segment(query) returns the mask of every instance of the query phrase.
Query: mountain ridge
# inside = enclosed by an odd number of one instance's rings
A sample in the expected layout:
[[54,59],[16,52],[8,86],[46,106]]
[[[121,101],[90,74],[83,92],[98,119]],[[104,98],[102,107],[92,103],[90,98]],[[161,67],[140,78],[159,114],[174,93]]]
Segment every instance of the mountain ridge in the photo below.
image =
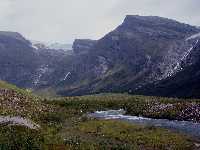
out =
[[[199,28],[170,19],[154,16],[147,16],[127,15],[124,20],[124,22],[115,29],[96,41],[95,40],[79,39],[74,41],[73,49],[74,53],[69,54],[59,51],[54,52],[43,47],[41,47],[37,51],[29,42],[21,44],[16,38],[15,42],[26,49],[21,48],[21,51],[28,50],[35,55],[29,58],[20,56],[16,63],[17,64],[24,59],[28,60],[25,64],[31,64],[27,69],[33,68],[32,70],[24,71],[22,66],[22,72],[28,73],[26,77],[21,77],[21,75],[17,78],[13,76],[12,65],[10,67],[11,73],[5,70],[0,73],[0,78],[25,88],[30,88],[38,90],[42,89],[53,90],[58,94],[63,96],[70,95],[81,95],[105,92],[131,92],[146,86],[146,85],[169,78],[180,71],[179,66],[183,64],[182,59],[190,52],[191,48],[200,32]],[[8,43],[4,43],[4,36],[2,36],[2,41],[0,41],[0,51],[4,50],[3,49],[2,45],[8,45]],[[7,59],[3,62],[2,60],[0,64],[6,64],[6,60],[12,60],[8,58],[12,54],[6,53]],[[7,49],[12,53],[16,53],[15,47],[9,48]],[[21,81],[22,78],[27,81]],[[34,61],[35,65],[31,65]],[[7,72],[7,76],[5,76],[5,72]]]

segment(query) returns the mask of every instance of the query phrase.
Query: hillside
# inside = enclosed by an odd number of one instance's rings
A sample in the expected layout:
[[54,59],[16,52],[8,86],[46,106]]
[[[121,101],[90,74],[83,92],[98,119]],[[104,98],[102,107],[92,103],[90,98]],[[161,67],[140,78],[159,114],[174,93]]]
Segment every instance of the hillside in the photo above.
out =
[[[198,93],[199,89],[198,84],[194,84],[198,81],[198,65],[196,65],[199,58],[198,50],[194,50],[196,42],[199,38],[200,28],[169,19],[155,16],[147,16],[127,15],[122,24],[99,40],[79,39],[75,40],[73,46],[72,54],[62,50],[51,49],[40,46],[36,48],[35,46],[18,33],[12,32],[0,32],[0,50],[1,54],[0,65],[0,79],[16,85],[20,87],[33,90],[44,95],[50,95],[73,96],[91,94],[115,92],[120,93],[125,92],[137,94],[152,95],[158,95],[172,97],[198,97]],[[187,76],[183,78],[183,74]]]
[[149,95],[153,95],[169,97],[175,97],[196,98],[200,98],[200,85],[199,87],[200,79],[199,73],[200,71],[200,44],[199,37],[197,36],[193,37],[193,38],[189,40],[195,40],[194,45],[190,50],[190,51],[178,64],[178,69],[177,73],[176,73],[164,80],[159,81],[140,88],[133,92],[133,93]]
[[[45,47],[41,48],[37,48],[29,41],[24,38],[21,34],[14,32],[6,32],[0,31],[0,54],[1,52],[0,61],[0,79],[23,88],[35,89],[40,86],[48,86],[53,84],[61,79],[54,76],[55,72],[55,68],[59,68],[64,67],[66,57],[70,54],[67,52],[62,50],[46,49]],[[59,72],[63,71],[60,68]],[[60,77],[63,78],[65,77]]]
[[164,79],[176,72],[175,68],[178,62],[183,58],[185,54],[191,46],[191,41],[185,40],[195,34],[200,32],[198,28],[172,20],[164,18],[151,16],[133,16],[129,15],[125,19],[123,23],[114,30],[107,34],[93,45],[88,52],[80,55],[75,55],[67,69],[70,74],[69,78],[53,87],[59,91],[56,93],[63,95],[80,95],[105,92],[126,92],[134,90],[152,82]]

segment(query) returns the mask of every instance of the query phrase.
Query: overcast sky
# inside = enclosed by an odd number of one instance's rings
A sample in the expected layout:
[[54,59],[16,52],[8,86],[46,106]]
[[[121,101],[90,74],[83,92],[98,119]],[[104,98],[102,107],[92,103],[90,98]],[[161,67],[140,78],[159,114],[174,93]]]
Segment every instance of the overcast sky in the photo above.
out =
[[108,32],[112,30],[120,24],[121,24],[124,18],[127,14],[140,15],[153,15],[166,17],[176,19],[179,21],[192,24],[200,26],[200,0],[0,0],[0,30],[5,31],[14,31],[19,32],[29,39],[44,41],[68,43],[72,43],[75,38],[86,38],[97,39],[101,37]]

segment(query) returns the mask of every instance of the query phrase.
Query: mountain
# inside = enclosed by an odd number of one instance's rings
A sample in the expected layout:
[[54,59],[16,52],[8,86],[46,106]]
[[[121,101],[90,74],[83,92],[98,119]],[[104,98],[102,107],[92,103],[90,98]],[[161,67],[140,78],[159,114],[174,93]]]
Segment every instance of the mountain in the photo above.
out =
[[184,59],[179,63],[180,67],[180,69],[177,73],[170,77],[164,80],[159,81],[149,85],[142,87],[134,92],[135,94],[156,95],[158,96],[173,97],[196,98],[200,98],[200,47],[200,37],[195,35],[196,36],[191,36],[193,37],[188,40],[195,40],[195,41],[189,52],[185,55]]
[[20,34],[15,32],[0,32],[0,79],[3,80],[7,81],[16,85],[20,85],[22,87],[29,87],[32,83],[30,82],[33,74],[35,72],[38,65],[37,58],[37,56],[34,51],[35,50],[31,47],[31,43],[27,40]]
[[[147,16],[127,15],[122,24],[115,29],[98,40],[80,39],[76,39],[73,44],[73,52],[69,52],[61,49],[52,49],[41,43],[32,43],[24,38],[20,34],[12,32],[0,32],[0,50],[1,54],[0,65],[0,79],[4,80],[24,88],[30,88],[36,90],[53,91],[59,95],[81,95],[108,92],[127,92],[137,94],[171,96],[186,96],[178,93],[185,91],[176,87],[177,81],[181,86],[184,82],[187,88],[188,80],[192,80],[191,76],[198,80],[198,65],[199,59],[197,38],[199,38],[200,28],[169,19],[155,16]],[[195,97],[196,87],[198,91],[198,85],[194,88],[190,95]],[[164,94],[160,91],[163,87]],[[172,87],[175,88],[169,92]],[[187,73],[188,77],[184,77]]]
[[74,53],[79,54],[86,53],[95,45],[97,41],[96,40],[84,39],[75,39],[75,40],[72,47],[74,52]]
[[[187,39],[193,35],[200,32],[199,28],[175,21],[170,19],[153,16],[137,16],[127,15],[123,23],[114,30],[95,42],[91,47],[87,47],[87,52],[73,57],[75,57],[70,66],[66,69],[70,74],[67,80],[64,81],[55,86],[59,94],[64,95],[78,95],[105,92],[129,92],[159,80],[165,79],[178,71],[176,68],[177,64],[184,56],[191,47],[191,42]],[[84,52],[84,47],[80,46]],[[72,47],[76,50],[76,46]]]
[[70,44],[65,44],[56,42],[54,43],[46,42],[32,41],[31,42],[34,48],[39,49],[45,49],[60,50],[71,51],[72,49],[72,45]]
[[55,76],[53,76],[55,68],[59,68],[59,66],[63,67],[63,63],[65,62],[65,57],[69,55],[69,54],[70,53],[63,50],[45,49],[47,48],[41,46],[36,48],[32,43],[24,38],[21,34],[14,32],[5,32],[1,31],[0,34],[0,79],[24,88],[30,88],[34,89],[40,86],[49,85],[56,80],[49,80]]

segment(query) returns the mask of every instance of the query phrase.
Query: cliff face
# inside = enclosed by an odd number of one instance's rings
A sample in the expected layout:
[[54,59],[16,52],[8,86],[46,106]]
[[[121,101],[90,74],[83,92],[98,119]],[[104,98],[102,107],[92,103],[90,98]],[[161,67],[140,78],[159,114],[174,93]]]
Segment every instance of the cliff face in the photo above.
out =
[[36,58],[37,58],[33,48],[31,46],[29,41],[25,40],[25,38],[23,38],[23,36],[18,33],[12,32],[0,32],[0,79],[3,80],[7,81],[20,86],[26,87],[31,85],[31,81],[32,75],[37,67],[37,62]]
[[[168,19],[154,16],[132,16],[128,15],[125,19],[123,23],[114,30],[106,35],[102,38],[96,41],[92,40],[75,40],[73,47],[74,53],[69,54],[64,51],[60,50],[55,51],[44,47],[35,47],[18,33],[8,32],[0,32],[0,50],[1,54],[0,65],[0,79],[8,81],[21,87],[37,89],[53,89],[57,94],[64,95],[80,95],[104,92],[121,92],[140,93],[149,95],[156,94],[154,95],[175,96],[180,94],[169,94],[174,91],[168,92],[172,89],[177,90],[178,88],[174,85],[178,82],[186,87],[188,80],[198,79],[198,72],[199,52],[199,37],[200,30],[199,28]],[[183,76],[187,74],[187,79]],[[189,78],[194,75],[193,79]]]
[[[54,73],[55,68],[58,68],[63,65],[65,61],[64,58],[67,54],[64,52],[60,50],[54,51],[56,50],[50,50],[42,48],[36,48],[27,40],[20,34],[15,32],[0,32],[0,80],[4,80],[8,82],[24,88],[32,88],[34,89],[40,86],[46,86],[51,84],[51,85],[58,80],[59,80],[59,76],[55,80]],[[53,77],[54,81],[51,80]]]
[[193,41],[193,45],[191,47],[185,54],[181,61],[178,63],[179,67],[179,69],[176,74],[173,75],[163,80],[155,82],[152,84],[147,85],[133,92],[135,94],[154,95],[158,96],[173,97],[195,98],[200,98],[200,47],[200,37],[196,37],[192,39],[188,39]]
[[95,45],[97,41],[88,39],[76,39],[74,42],[72,47],[75,54],[81,54],[86,53]]
[[150,16],[145,17],[141,16],[127,16],[122,24],[114,30],[106,35],[95,43],[85,54],[78,56],[74,62],[73,66],[69,72],[72,72],[73,77],[69,79],[70,82],[63,83],[65,89],[58,92],[65,95],[105,92],[121,92],[134,90],[156,81],[164,79],[176,73],[177,71],[176,67],[191,46],[191,42],[187,40],[191,36],[200,32],[198,28],[165,18]]

